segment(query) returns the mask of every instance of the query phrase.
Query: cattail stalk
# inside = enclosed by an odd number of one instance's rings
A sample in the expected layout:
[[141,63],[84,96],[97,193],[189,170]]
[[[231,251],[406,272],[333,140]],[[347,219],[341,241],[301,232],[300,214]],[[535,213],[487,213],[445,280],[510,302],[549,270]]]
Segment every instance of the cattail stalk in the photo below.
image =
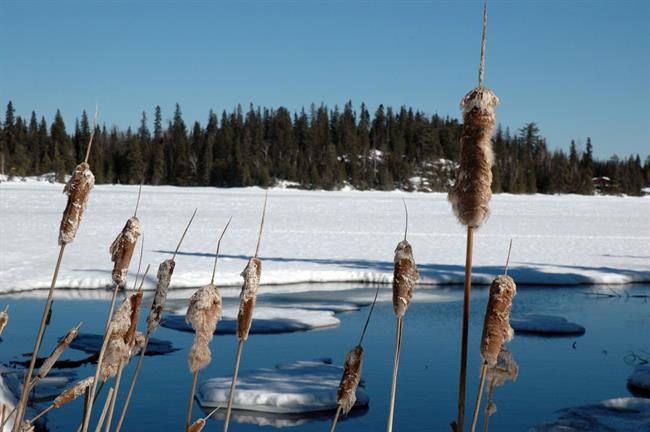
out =
[[55,348],[48,358],[43,362],[36,377],[32,381],[30,390],[34,388],[38,383],[41,380],[47,375],[58,359],[59,359],[63,352],[78,335],[80,328],[84,322],[80,322],[76,327],[74,327],[60,340]]
[[[138,377],[141,369],[148,344],[152,333],[156,330],[160,323],[166,300],[167,294],[171,279],[175,266],[174,258],[163,261],[159,266],[157,276],[157,284],[150,312],[147,318],[147,331],[145,336],[144,345],[140,353],[127,394],[124,404],[122,407],[116,428],[116,432],[120,431],[123,424]],[[174,254],[178,251],[193,220],[196,213],[196,208],[193,214],[185,228],[179,241]]]
[[462,432],[464,428],[467,362],[467,352],[473,245],[474,230],[482,225],[489,215],[489,204],[491,193],[493,154],[491,144],[491,138],[496,123],[495,108],[499,100],[492,91],[484,87],[485,50],[487,23],[487,0],[485,1],[483,13],[483,26],[479,72],[479,86],[468,93],[461,102],[463,113],[463,128],[461,136],[461,159],[455,185],[449,193],[448,198],[459,221],[467,227],[467,241],[461,336],[461,350],[457,421],[451,425],[458,432]]
[[81,432],[87,432],[95,396],[96,388],[103,362],[105,353],[111,336],[113,331],[113,324],[109,323],[108,329],[104,338],[100,351],[93,383],[90,389],[90,392],[85,405],[85,414],[81,428]]
[[191,298],[185,320],[191,324],[195,331],[195,338],[188,359],[189,368],[193,375],[192,384],[187,409],[185,427],[189,431],[192,415],[192,410],[198,377],[199,370],[207,366],[211,360],[211,353],[209,344],[213,337],[218,322],[221,318],[222,300],[219,291],[214,282],[221,242],[231,222],[232,216],[223,229],[217,243],[211,280],[209,284],[200,288]]
[[229,426],[236,385],[244,343],[248,337],[252,323],[253,314],[256,302],[256,296],[260,281],[262,266],[261,260],[258,258],[261,242],[265,218],[268,192],[265,195],[263,210],[255,253],[255,254],[249,261],[246,267],[241,274],[244,279],[240,296],[240,305],[237,320],[237,329],[238,344],[232,380],[229,393],[227,409],[225,417],[223,432],[227,432]]
[[98,423],[95,429],[95,432],[101,432],[102,425],[104,424],[104,421],[114,392],[114,387],[110,387],[107,396],[99,418]]
[[16,417],[12,431],[17,432],[21,426],[27,404],[31,380],[49,316],[53,300],[54,290],[66,245],[71,243],[74,239],[87,203],[89,194],[94,185],[94,176],[87,163],[95,131],[98,109],[96,109],[93,122],[93,129],[87,147],[85,161],[78,165],[73,172],[72,176],[63,191],[68,195],[68,201],[61,220],[59,234],[59,244],[60,248],[46,302],[43,312],[29,366],[24,377],[22,392],[18,402]]
[[334,432],[341,414],[347,415],[354,406],[356,402],[356,391],[360,382],[363,360],[364,351],[362,345],[377,299],[379,290],[378,286],[361,334],[359,342],[352,350],[347,353],[344,365],[344,370],[337,392],[337,408],[330,428],[330,432]]
[[396,397],[398,370],[401,348],[401,344],[403,329],[403,318],[409,305],[413,295],[413,289],[419,278],[419,275],[415,261],[413,257],[412,247],[407,240],[408,226],[408,209],[404,200],[403,200],[405,212],[405,224],[404,239],[396,246],[394,261],[393,294],[393,310],[397,318],[396,323],[396,338],[391,388],[387,426],[387,431],[391,432],[393,428],[394,412]]
[[484,432],[488,431],[489,417],[496,412],[496,407],[493,401],[494,390],[495,386],[502,386],[507,380],[516,380],[518,373],[518,366],[514,359],[513,359],[511,351],[504,347],[502,347],[499,353],[496,364],[488,369],[487,376],[489,380],[488,395],[488,400],[485,411],[484,424]]
[[191,425],[189,427],[188,432],[201,432],[205,426],[208,419],[218,411],[221,407],[222,406],[219,406],[214,409],[206,416],[202,418],[200,418]]

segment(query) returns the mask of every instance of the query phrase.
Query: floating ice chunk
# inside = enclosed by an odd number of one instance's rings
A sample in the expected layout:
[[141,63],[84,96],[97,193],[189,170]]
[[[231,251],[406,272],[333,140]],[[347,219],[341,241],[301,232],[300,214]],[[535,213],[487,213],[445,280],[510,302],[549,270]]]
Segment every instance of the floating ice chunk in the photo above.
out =
[[[80,333],[70,345],[71,348],[82,351],[89,354],[94,354],[99,353],[103,340],[103,336],[96,334],[88,334]],[[171,342],[154,338],[150,338],[145,354],[147,356],[152,356],[163,355],[177,351],[179,350],[173,347]]]
[[606,400],[597,404],[564,409],[558,412],[558,421],[545,423],[531,430],[535,432],[577,432],[581,431],[600,432],[645,432],[650,430],[650,399],[629,397]]
[[521,333],[536,334],[548,336],[581,335],[585,333],[585,328],[575,323],[570,322],[563,317],[547,315],[529,314],[512,316],[509,323],[516,333]]
[[[309,413],[337,409],[337,390],[343,371],[342,367],[319,361],[299,361],[294,363],[278,365],[274,368],[253,370],[240,372],[235,393],[233,407],[237,409],[273,413]],[[232,377],[228,376],[208,379],[201,384],[197,393],[197,399],[202,407],[226,406]],[[370,400],[361,384],[357,390],[357,400],[355,406],[366,406]]]
[[[39,402],[50,401],[57,397],[62,392],[72,383],[76,380],[77,374],[72,371],[65,371],[51,370],[46,377],[39,381],[34,390],[30,391],[30,402]],[[7,372],[4,375],[6,386],[17,399],[20,397],[22,391],[24,375],[24,370],[15,370],[17,371]]]
[[[321,310],[308,310],[293,308],[259,307],[255,309],[250,334],[271,334],[295,332],[336,326],[341,322],[334,316],[334,312]],[[215,334],[235,334],[236,326],[236,310],[232,308],[226,308],[223,312],[223,319],[218,322]],[[161,326],[181,331],[193,332],[191,326],[186,323],[184,315],[164,314]]]
[[650,364],[644,364],[636,366],[632,374],[629,376],[627,384],[629,389],[634,393],[638,393],[639,395],[650,396]]

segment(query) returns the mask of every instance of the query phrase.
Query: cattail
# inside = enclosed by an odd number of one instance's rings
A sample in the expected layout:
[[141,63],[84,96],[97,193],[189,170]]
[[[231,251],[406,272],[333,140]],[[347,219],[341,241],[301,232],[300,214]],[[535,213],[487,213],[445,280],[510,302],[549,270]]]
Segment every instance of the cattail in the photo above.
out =
[[157,284],[155,293],[149,316],[147,318],[148,332],[152,333],[160,325],[162,312],[163,312],[166,300],[167,294],[171,279],[175,266],[175,261],[172,259],[168,259],[160,263],[157,274]]
[[211,359],[211,355],[209,344],[213,337],[217,322],[221,317],[221,307],[222,303],[221,296],[215,284],[209,284],[198,289],[191,298],[186,315],[186,322],[192,325],[195,331],[195,338],[189,354],[188,361],[189,367],[192,372],[196,372],[208,365]]
[[244,279],[240,296],[240,305],[237,320],[237,329],[238,345],[236,355],[234,371],[228,398],[228,404],[225,417],[223,432],[227,432],[228,430],[234,399],[236,385],[243,348],[243,346],[248,337],[252,322],[256,299],[257,292],[259,288],[262,266],[259,257],[259,253],[264,225],[268,193],[266,193],[264,203],[262,216],[255,253],[241,274]]
[[132,350],[138,316],[138,312],[143,293],[141,289],[129,296],[120,306],[115,313],[111,323],[113,329],[106,351],[103,363],[102,363],[99,377],[104,381],[115,376],[120,368],[128,359]]
[[257,257],[253,257],[249,261],[246,267],[241,274],[244,280],[240,296],[240,305],[237,320],[237,335],[240,341],[247,340],[252,323],[253,313],[256,302],[256,296],[259,286],[262,266],[261,262]]
[[1,336],[8,322],[9,318],[8,310],[10,305],[6,305],[3,311],[0,312],[0,336]]
[[480,351],[483,360],[490,368],[496,365],[498,356],[503,344],[511,340],[514,333],[509,323],[509,317],[512,305],[513,298],[516,294],[516,285],[513,279],[506,275],[500,275],[491,283],[488,303],[484,323]]
[[463,127],[460,140],[461,146],[461,152],[460,165],[455,184],[448,196],[458,220],[464,225],[474,228],[480,227],[490,214],[489,203],[492,195],[491,191],[493,155],[491,140],[496,121],[495,108],[499,102],[498,98],[490,89],[480,86],[469,92],[460,103],[463,111]]
[[58,408],[76,399],[80,396],[84,394],[87,389],[92,385],[94,381],[94,377],[90,376],[78,382],[72,387],[70,389],[66,390],[54,399],[52,403],[54,407]]
[[110,248],[111,259],[114,264],[112,272],[112,281],[118,286],[123,286],[126,280],[128,269],[135,247],[137,241],[141,233],[140,223],[138,218],[134,216],[128,219],[123,229],[118,235],[111,245]]
[[202,418],[194,422],[187,430],[187,432],[201,432],[205,426],[206,425],[206,421]]
[[59,236],[59,245],[71,243],[74,239],[80,223],[82,216],[87,204],[89,194],[94,185],[95,178],[87,162],[81,162],[75,169],[69,181],[65,186],[64,191],[68,196],[68,201],[61,220]]
[[55,348],[48,358],[43,362],[36,377],[35,378],[31,386],[34,387],[39,380],[43,379],[47,375],[58,359],[59,359],[63,352],[77,336],[82,323],[73,328],[60,340]]
[[395,251],[394,264],[393,293],[393,308],[394,312],[397,317],[403,317],[413,296],[413,288],[419,278],[419,274],[413,256],[412,248],[409,242],[405,239],[398,244]]
[[359,384],[360,383],[364,351],[361,345],[357,345],[346,355],[343,375],[337,391],[337,401],[341,408],[343,415],[347,414],[353,407],[356,402],[356,391]]
[[489,203],[491,196],[493,153],[491,145],[491,139],[496,121],[495,109],[499,101],[495,94],[484,86],[485,53],[487,24],[487,0],[484,4],[483,17],[483,25],[479,71],[478,87],[470,91],[462,100],[460,105],[463,112],[463,126],[460,140],[461,148],[460,163],[455,183],[448,195],[448,199],[459,222],[467,227],[466,253],[461,338],[461,347],[457,421],[451,424],[455,432],[462,432],[464,428],[469,320],[470,308],[473,243],[474,231],[484,223],[489,214]]
[[397,317],[396,326],[396,339],[389,408],[387,427],[388,432],[392,432],[397,386],[397,381],[403,326],[403,318],[409,305],[413,295],[413,289],[419,278],[419,273],[414,259],[411,244],[407,241],[408,223],[408,210],[405,199],[403,200],[405,213],[405,224],[404,239],[399,242],[395,250],[394,262],[393,293],[393,308],[394,312]]

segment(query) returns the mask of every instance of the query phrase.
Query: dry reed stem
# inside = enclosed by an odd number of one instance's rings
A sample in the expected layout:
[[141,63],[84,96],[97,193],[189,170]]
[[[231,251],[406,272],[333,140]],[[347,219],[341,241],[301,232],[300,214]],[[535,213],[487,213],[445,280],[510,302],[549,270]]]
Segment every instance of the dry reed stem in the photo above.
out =
[[12,431],[17,432],[21,424],[26,408],[31,380],[36,361],[47,323],[47,319],[53,300],[54,289],[57,280],[66,244],[61,244],[48,295],[41,319],[29,367],[23,381],[23,388],[16,409],[16,415]]
[[108,391],[107,398],[102,409],[98,423],[95,429],[95,432],[100,432],[106,416],[109,406],[111,400],[114,392],[114,388],[112,386]]
[[342,408],[341,405],[338,405],[331,426],[329,430],[329,432],[334,432],[336,428],[341,412]]
[[83,323],[81,321],[77,326],[72,328],[59,342],[51,354],[42,364],[37,375],[30,384],[31,388],[35,387],[39,381],[43,379],[49,372],[56,362],[59,359],[63,352],[77,336],[80,328]]
[[119,419],[116,427],[115,432],[119,432],[123,424],[128,407],[134,390],[135,384],[139,375],[148,344],[151,332],[147,331],[143,345],[138,359],[127,395],[121,411]]
[[191,422],[195,391],[198,380],[198,370],[193,372],[192,386],[191,386],[190,395],[188,399],[188,405],[186,413],[185,425],[186,431],[189,431],[191,427],[190,422]]
[[6,305],[4,309],[0,314],[0,336],[1,336],[8,322],[9,318],[8,310],[10,305]]
[[111,336],[113,331],[113,323],[109,323],[99,355],[95,375],[88,398],[85,405],[85,415],[82,423],[81,432],[87,432],[90,418],[95,397],[95,393],[105,353]]
[[387,424],[387,432],[392,432],[394,420],[394,411],[396,399],[397,383],[399,363],[401,352],[401,346],[403,327],[403,316],[398,316],[396,323],[396,337],[393,368],[389,404],[389,410]]
[[222,407],[220,405],[213,410],[206,416],[197,420],[191,425],[190,426],[189,425],[188,432],[201,432],[205,426],[207,422],[208,419]]
[[239,371],[242,353],[243,352],[244,340],[238,340],[234,370],[229,393],[229,396],[223,431],[226,432],[228,431],[234,398],[236,385]]
[[109,249],[111,256],[111,260],[114,264],[111,275],[114,283],[119,286],[123,286],[125,283],[129,267],[138,238],[141,233],[140,220],[135,216],[128,219],[123,229],[118,235],[111,245]]
[[94,382],[94,377],[90,376],[76,383],[74,386],[60,394],[57,398],[55,398],[52,404],[54,407],[58,408],[76,399],[85,393],[86,389],[90,387]]
[[484,388],[485,378],[488,367],[487,363],[483,362],[480,373],[479,384],[472,420],[470,428],[470,432],[474,432],[477,424],[478,418],[478,414],[480,410],[481,401]]
[[115,379],[114,390],[113,395],[109,398],[110,402],[107,416],[105,422],[105,431],[109,432],[116,402],[119,391],[123,370],[125,364],[121,364],[118,369],[117,374]]
[[509,317],[512,305],[513,298],[516,294],[516,285],[514,281],[511,277],[505,275],[501,275],[496,277],[490,287],[488,303],[485,316],[480,350],[482,359],[486,362],[489,367],[494,367],[497,363],[497,359],[503,344],[511,340],[514,333],[509,323]]

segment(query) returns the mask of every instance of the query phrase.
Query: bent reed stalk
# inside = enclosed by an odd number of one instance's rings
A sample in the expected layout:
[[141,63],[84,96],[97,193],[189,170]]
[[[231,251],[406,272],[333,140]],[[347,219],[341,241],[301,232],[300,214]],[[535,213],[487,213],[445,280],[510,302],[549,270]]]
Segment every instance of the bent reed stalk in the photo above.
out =
[[487,22],[487,0],[483,9],[481,52],[479,68],[479,85],[468,93],[461,101],[461,108],[463,112],[463,126],[460,140],[461,148],[460,162],[456,182],[448,195],[448,199],[459,222],[467,227],[467,239],[462,321],[461,328],[461,347],[457,417],[456,421],[451,423],[453,429],[457,432],[462,432],[464,428],[467,362],[467,353],[472,267],[473,243],[474,231],[486,221],[490,213],[489,204],[491,193],[493,154],[491,140],[496,123],[495,108],[499,101],[495,94],[483,86],[484,78],[486,38]]
[[405,221],[404,239],[399,242],[395,250],[394,263],[394,274],[392,288],[392,294],[393,310],[396,317],[396,336],[392,377],[387,425],[387,432],[393,432],[394,411],[396,398],[399,358],[400,360],[404,316],[413,296],[413,289],[419,278],[419,273],[413,255],[412,247],[407,240],[408,226],[408,208],[404,199]]
[[330,432],[334,432],[341,414],[347,415],[354,406],[356,402],[356,391],[361,379],[364,352],[362,344],[378,297],[379,287],[378,286],[361,334],[358,344],[350,351],[346,355],[344,365],[344,370],[337,392],[337,408],[329,430]]
[[255,254],[249,261],[247,265],[241,274],[244,279],[240,295],[240,305],[238,313],[236,330],[238,339],[238,344],[233,375],[229,392],[227,409],[224,423],[223,432],[227,432],[230,421],[236,385],[244,343],[247,340],[252,323],[253,314],[256,302],[256,297],[260,281],[262,265],[259,254],[265,219],[268,196],[268,191],[265,195],[262,215]]
[[139,376],[148,344],[151,336],[160,324],[162,315],[166,301],[167,294],[175,266],[174,254],[179,250],[196,214],[196,208],[181,236],[174,253],[173,257],[160,263],[157,274],[157,282],[156,289],[149,314],[147,318],[147,330],[144,341],[143,347],[140,353],[133,375],[126,398],[123,405],[115,431],[119,432],[124,422],[125,418],[136,383]]
[[231,222],[232,216],[223,229],[217,243],[211,280],[209,284],[199,288],[190,300],[186,316],[186,322],[190,323],[195,331],[195,338],[188,357],[189,368],[193,375],[185,422],[185,427],[188,431],[191,426],[192,411],[199,370],[204,368],[211,362],[211,351],[209,346],[217,326],[217,322],[221,319],[222,311],[222,300],[220,292],[214,283],[221,242]]
[[95,132],[98,111],[96,107],[93,123],[93,129],[87,146],[85,160],[74,169],[72,176],[63,191],[69,196],[60,224],[58,243],[60,247],[47,297],[28,369],[23,381],[23,388],[18,403],[16,417],[12,431],[17,432],[22,424],[28,399],[30,384],[47,323],[53,301],[54,289],[56,284],[66,245],[73,242],[80,224],[82,216],[86,207],[89,195],[94,185],[95,178],[88,164],[88,160]]

